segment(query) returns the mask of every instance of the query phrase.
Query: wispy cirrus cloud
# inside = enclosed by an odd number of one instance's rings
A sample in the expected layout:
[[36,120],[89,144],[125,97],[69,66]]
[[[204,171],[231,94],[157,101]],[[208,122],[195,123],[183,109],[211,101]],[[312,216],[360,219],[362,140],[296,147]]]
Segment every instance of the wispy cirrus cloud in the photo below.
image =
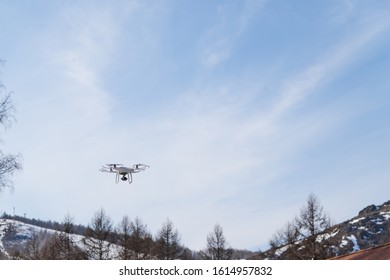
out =
[[276,103],[270,110],[270,118],[276,118],[281,117],[298,103],[309,97],[311,94],[315,94],[316,89],[329,83],[349,67],[360,60],[366,50],[371,48],[375,45],[375,41],[388,31],[390,27],[386,20],[381,20],[372,22],[354,34],[349,35],[345,39],[331,47],[326,49],[321,55],[316,62],[308,65],[304,70],[297,74],[293,74],[291,78],[286,79],[282,84],[279,99]]
[[218,14],[215,25],[210,29],[201,41],[201,63],[207,67],[212,68],[218,65],[229,58],[232,54],[235,42],[246,29],[251,20],[262,7],[266,1],[256,1],[248,0],[240,3],[238,12],[236,11],[237,7],[231,3],[223,4],[218,7]]

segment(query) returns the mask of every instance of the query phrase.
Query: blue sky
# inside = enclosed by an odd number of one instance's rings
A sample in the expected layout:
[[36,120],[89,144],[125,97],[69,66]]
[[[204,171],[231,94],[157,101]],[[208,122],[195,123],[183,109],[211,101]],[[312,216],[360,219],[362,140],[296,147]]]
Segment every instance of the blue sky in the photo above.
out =
[[[297,214],[310,193],[316,194],[334,222],[341,222],[353,216],[368,204],[380,204],[389,199],[390,165],[390,78],[390,4],[386,1],[227,1],[173,1],[1,1],[0,6],[0,58],[5,61],[1,69],[0,81],[13,93],[17,121],[11,128],[1,132],[1,151],[23,154],[23,170],[13,176],[14,192],[3,191],[0,196],[0,211],[24,213],[29,217],[61,221],[68,212],[77,223],[88,224],[96,211],[103,207],[116,224],[125,214],[134,219],[138,215],[155,234],[168,216],[181,234],[183,243],[193,249],[204,249],[207,235],[216,223],[220,224],[230,245],[236,248],[265,249],[271,235]],[[152,166],[147,171],[135,175],[133,184],[115,183],[113,175],[97,172],[101,165],[111,162],[130,164],[141,162]]]

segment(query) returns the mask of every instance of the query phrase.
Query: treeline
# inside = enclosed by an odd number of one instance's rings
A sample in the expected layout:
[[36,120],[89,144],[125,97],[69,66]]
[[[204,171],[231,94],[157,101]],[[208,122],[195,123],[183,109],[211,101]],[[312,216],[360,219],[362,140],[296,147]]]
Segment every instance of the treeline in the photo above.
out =
[[[75,225],[73,217],[67,215],[62,223],[32,219],[18,216],[11,216],[5,213],[1,218],[15,220],[48,229],[35,232],[18,247],[8,248],[11,257],[17,259],[28,259],[37,260],[41,259],[56,260],[78,260],[87,259],[106,260],[110,259],[129,260],[145,260],[149,259],[168,260],[179,259],[183,260],[198,259],[209,259],[220,260],[245,258],[254,254],[248,251],[232,249],[226,240],[221,226],[217,223],[205,239],[205,249],[200,251],[194,251],[182,244],[180,234],[170,219],[166,220],[155,235],[150,232],[146,224],[137,216],[133,221],[128,216],[124,216],[118,225],[114,225],[111,219],[102,208],[95,213],[88,226]],[[7,245],[7,240],[12,241],[17,234],[15,226],[11,222],[2,241]]]
[[[32,219],[18,216],[11,216],[5,213],[1,216],[6,219],[11,219],[48,229],[35,233],[25,241],[23,246],[9,251],[12,258],[29,259],[96,259],[145,260],[150,259],[165,260],[180,259],[184,260],[199,259],[225,260],[232,259],[284,259],[288,260],[327,259],[337,255],[340,241],[333,238],[335,229],[328,214],[324,210],[318,199],[314,194],[310,194],[298,215],[275,233],[269,241],[270,248],[263,252],[255,252],[233,249],[228,243],[220,225],[216,224],[205,238],[205,249],[198,251],[191,250],[182,243],[179,233],[170,219],[166,220],[156,234],[152,234],[145,223],[138,216],[132,221],[128,216],[124,216],[119,224],[115,225],[103,209],[97,211],[88,226],[75,225],[73,218],[67,215],[62,223]],[[10,226],[2,241],[12,240],[16,230]]]
[[[32,218],[28,218],[24,216],[15,215],[11,215],[5,212],[1,215],[1,219],[8,219],[17,221],[28,224],[47,229],[54,230],[59,230],[62,226],[63,225],[59,222],[53,221],[45,221],[38,219]],[[80,234],[82,235],[86,228],[85,226],[79,224],[79,225],[75,226],[75,232],[76,234]]]

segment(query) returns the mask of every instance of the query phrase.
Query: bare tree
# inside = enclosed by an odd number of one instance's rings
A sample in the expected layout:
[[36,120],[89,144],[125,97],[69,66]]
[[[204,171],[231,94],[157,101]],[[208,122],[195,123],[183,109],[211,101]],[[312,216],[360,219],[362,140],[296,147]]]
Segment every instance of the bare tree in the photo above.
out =
[[[35,238],[35,236],[28,241],[29,245],[26,249],[25,253],[26,257],[37,257],[43,260],[57,260],[62,259],[58,256],[60,256],[60,250],[56,243],[55,234],[49,233],[45,230],[46,231],[40,232]],[[39,249],[39,252],[34,250]],[[38,246],[38,248],[35,247]]]
[[59,246],[57,244],[57,238],[56,234],[51,234],[45,241],[43,245],[40,253],[41,257],[41,259],[48,260],[60,260],[61,258],[61,254]]
[[81,252],[80,248],[76,245],[76,241],[74,237],[76,233],[76,228],[74,222],[74,218],[67,214],[64,219],[64,222],[61,224],[59,236],[61,242],[60,242],[64,256],[64,258],[69,260],[73,259],[77,259],[81,258]]
[[313,194],[310,194],[306,202],[306,205],[302,208],[299,216],[296,221],[297,227],[300,235],[300,239],[304,240],[304,249],[302,249],[303,258],[308,259],[318,259],[322,258],[325,248],[319,244],[318,238],[320,234],[324,234],[328,228],[330,228],[331,224],[329,216],[325,213],[323,207],[320,203],[319,199]]
[[75,240],[76,228],[74,224],[74,218],[69,215],[65,215],[64,222],[60,226],[57,233],[53,235],[54,240],[53,241],[54,245],[58,248],[58,252],[57,259],[75,260],[80,259],[85,259],[86,257],[84,252],[80,248],[77,244],[77,241]]
[[24,250],[24,257],[27,259],[33,260],[37,260],[41,258],[40,254],[41,246],[41,242],[40,238],[37,233],[34,233],[31,239],[29,239],[26,243]]
[[226,260],[231,259],[233,251],[229,246],[223,233],[223,228],[218,224],[217,223],[214,227],[213,231],[208,234],[207,239],[207,247],[205,251],[203,252],[202,256],[204,259],[221,260]]
[[105,213],[104,209],[100,209],[95,215],[90,224],[85,231],[85,237],[83,238],[83,242],[85,246],[87,255],[89,259],[100,259],[98,260],[110,259],[111,244],[110,240],[112,227],[112,222],[110,218]]
[[56,232],[52,233],[42,247],[41,252],[41,258],[51,260],[73,260],[86,259],[87,257],[85,252],[78,246],[74,236],[76,229],[71,216],[66,215],[63,223],[56,228]]
[[330,237],[331,223],[329,216],[325,213],[324,209],[319,200],[314,194],[310,194],[307,199],[306,203],[301,209],[299,216],[295,218],[292,222],[288,222],[284,228],[276,233],[270,241],[271,249],[271,258],[280,259],[325,259],[335,254],[332,242],[333,242]]
[[151,234],[148,230],[146,225],[142,221],[140,218],[136,217],[134,221],[130,225],[132,232],[130,238],[130,248],[133,253],[133,258],[138,260],[143,259],[151,259],[151,254],[153,243],[153,239]]
[[152,250],[153,240],[152,236],[147,229],[147,227],[140,218],[136,217],[133,223],[128,217],[129,216],[124,216],[121,222],[118,226],[116,231],[117,235],[117,244],[120,246],[118,250],[118,258],[126,260],[133,259],[137,260],[146,259],[150,259]]
[[278,259],[288,259],[292,260],[301,258],[299,253],[297,250],[297,243],[299,239],[299,232],[297,227],[294,222],[288,222],[283,229],[280,230],[275,233],[272,238],[269,242],[273,253],[273,258]]
[[156,253],[157,258],[163,260],[168,260],[177,259],[181,256],[183,249],[182,245],[180,243],[180,239],[178,231],[174,229],[173,222],[168,219],[162,226],[161,230],[157,234],[155,247]]
[[128,260],[132,259],[132,252],[130,248],[130,237],[132,233],[131,226],[131,222],[128,216],[124,216],[121,221],[117,228],[117,244],[120,246],[118,252],[118,258],[124,260]]
[[193,251],[190,249],[186,247],[183,247],[183,252],[182,250],[181,258],[179,259],[186,260],[194,260],[198,259],[198,252]]
[[[0,191],[6,187],[12,188],[13,184],[9,177],[17,170],[19,170],[22,168],[21,161],[21,154],[6,154],[0,151]],[[11,94],[6,92],[5,88],[0,82],[0,95],[2,96],[0,99],[0,125],[6,128],[9,127],[14,119],[14,113],[13,115],[15,109],[13,103],[11,99]]]

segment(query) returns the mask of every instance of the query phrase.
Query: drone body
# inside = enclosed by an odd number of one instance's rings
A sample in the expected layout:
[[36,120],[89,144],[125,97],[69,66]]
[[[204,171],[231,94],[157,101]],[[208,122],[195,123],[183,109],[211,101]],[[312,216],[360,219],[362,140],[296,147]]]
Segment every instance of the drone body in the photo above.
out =
[[122,165],[124,164],[107,164],[100,169],[99,170],[103,172],[111,173],[115,173],[116,175],[115,182],[118,183],[120,178],[123,181],[128,181],[130,185],[131,184],[133,180],[132,178],[132,174],[140,172],[146,170],[150,166],[143,164],[138,163],[140,164],[135,164],[131,167],[126,167]]

